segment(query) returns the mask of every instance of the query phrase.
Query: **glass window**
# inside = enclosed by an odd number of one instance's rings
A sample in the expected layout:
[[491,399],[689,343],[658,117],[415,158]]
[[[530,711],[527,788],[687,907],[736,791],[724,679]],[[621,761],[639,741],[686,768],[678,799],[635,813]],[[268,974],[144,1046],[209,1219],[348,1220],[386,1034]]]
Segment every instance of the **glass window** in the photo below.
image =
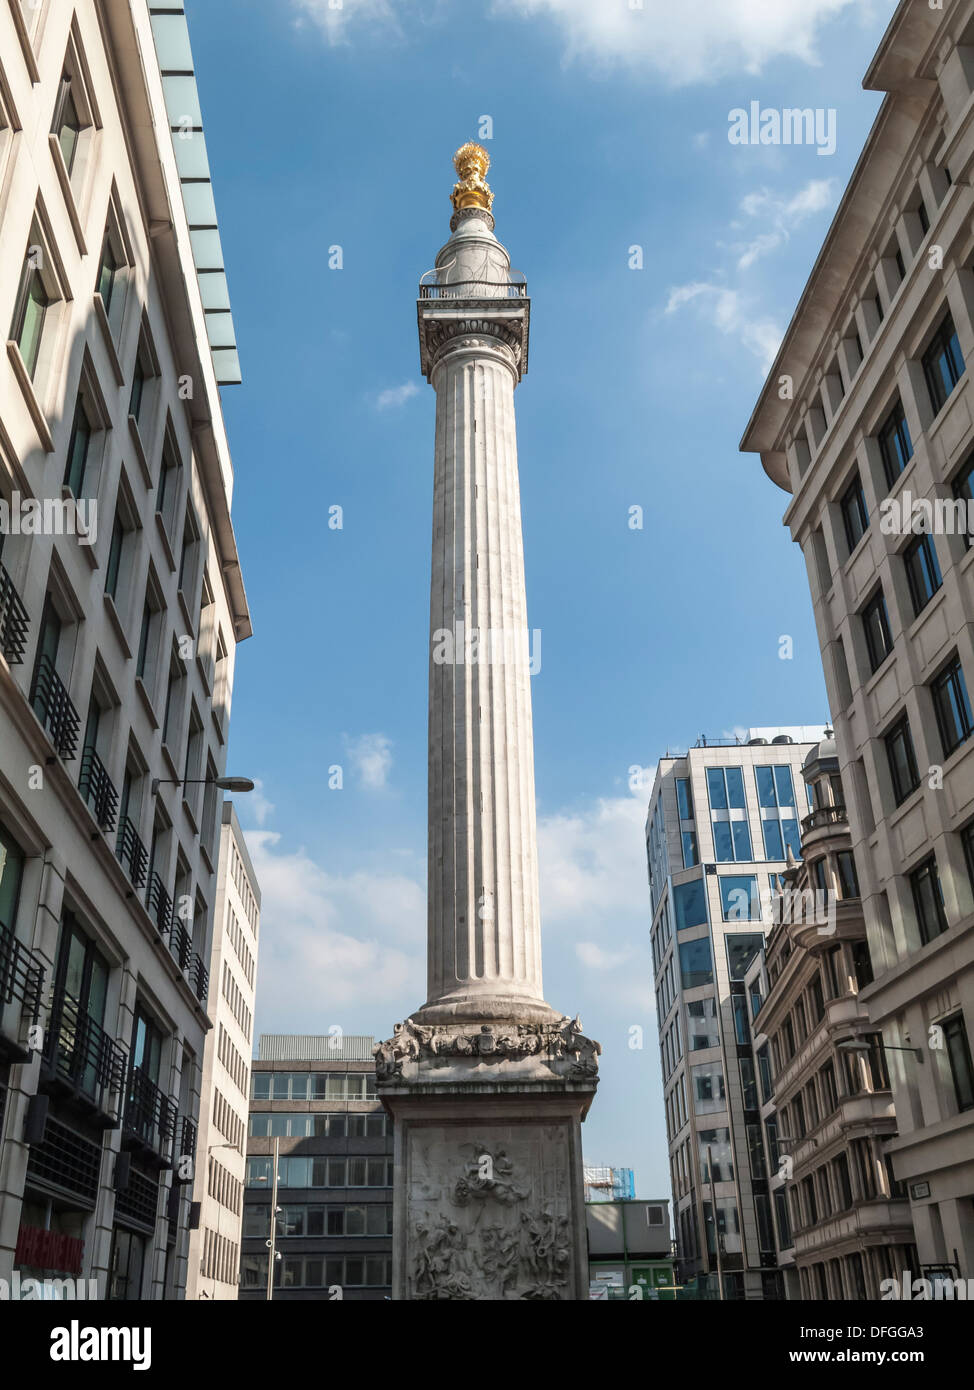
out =
[[761,920],[761,907],[757,875],[722,875],[719,879],[722,915],[724,921],[738,921]]
[[965,1028],[963,1015],[959,1013],[945,1021],[942,1026],[955,1094],[959,1110],[963,1112],[974,1108],[974,1073],[968,1036]]
[[113,249],[110,236],[106,233],[103,244],[101,262],[97,287],[97,292],[101,295],[106,313],[110,310],[112,299],[118,276],[120,266]]
[[254,1099],[269,1099],[272,1073],[255,1071],[252,1076],[252,1091]]
[[692,1093],[694,1100],[694,1108],[696,1115],[721,1111],[726,1109],[723,1070],[719,1061],[695,1065],[690,1068]]
[[761,1181],[767,1179],[767,1173],[764,1149],[760,1124],[750,1122],[746,1127],[746,1133],[751,1176],[754,1181]]
[[764,937],[762,933],[732,933],[725,937],[729,976],[732,982],[743,980],[752,963],[762,950],[764,945]]
[[706,924],[707,920],[707,913],[704,883],[703,878],[697,878],[688,882],[672,886],[677,929],[679,931]]
[[965,367],[952,317],[948,313],[939,326],[922,358],[923,366],[934,414],[938,413],[946,402],[964,371]]
[[957,654],[931,683],[930,687],[945,757],[949,755],[966,740],[974,729],[974,724],[964,674]]
[[865,498],[860,477],[857,471],[840,500],[840,504],[847,542],[850,553],[855,549],[866,532],[869,522]]
[[755,1110],[759,1109],[757,1086],[753,1058],[749,1056],[739,1057],[739,1065],[743,1098],[743,1105],[746,1110]]
[[80,118],[72,90],[72,79],[66,74],[62,80],[55,114],[54,129],[69,176],[72,174],[78,150],[79,138],[84,126]]
[[782,818],[780,823],[784,841],[785,852],[790,848],[796,861],[802,858],[801,835],[798,819]]
[[909,875],[921,940],[926,944],[948,929],[944,908],[942,891],[935,857],[932,856]]
[[676,785],[679,815],[682,820],[692,820],[694,815],[692,796],[689,779],[677,779]]
[[836,856],[840,897],[844,899],[858,898],[860,894],[853,853],[847,850],[838,851]]
[[833,1165],[833,1171],[836,1181],[837,1198],[840,1211],[850,1209],[853,1204],[853,1198],[849,1170],[848,1159],[846,1153],[839,1153]]
[[690,1051],[719,1047],[720,1041],[717,1019],[716,1000],[712,997],[687,1002],[689,1046]]
[[736,1040],[739,1046],[749,1046],[751,1041],[750,1029],[747,1011],[747,1003],[745,995],[734,993],[731,998],[735,1027]]
[[706,771],[707,784],[711,810],[728,810],[725,780],[723,770],[709,767]]
[[699,858],[696,832],[691,830],[682,830],[681,835],[684,868],[691,868],[699,864]]
[[943,584],[933,540],[929,534],[924,533],[915,537],[902,552],[915,616],[919,615]]
[[92,426],[80,396],[76,404],[68,448],[64,483],[78,499],[82,494],[92,431]]
[[679,943],[680,966],[682,987],[686,989],[713,983],[712,957],[709,938],[703,938],[697,940]]
[[29,375],[33,379],[36,371],[46,315],[54,301],[48,294],[39,270],[29,250],[25,261],[16,303],[10,337],[17,343]]
[[877,671],[894,647],[890,632],[887,607],[881,587],[861,612],[871,673]]
[[[701,1173],[702,1183],[734,1181],[733,1151],[728,1127],[698,1131],[698,1150]],[[711,1157],[713,1173],[711,1177]]]
[[770,1101],[773,1095],[773,1083],[769,1047],[765,1045],[757,1052],[759,1078],[760,1082],[761,1098],[763,1103]]
[[900,804],[919,786],[919,778],[913,744],[907,716],[904,715],[884,737],[895,803]]
[[901,401],[897,399],[896,403],[880,429],[878,438],[887,484],[890,488],[905,468],[913,453],[912,443]]
[[762,825],[766,860],[780,860],[785,858],[783,847],[783,842],[781,822],[776,818],[767,818],[762,820]]

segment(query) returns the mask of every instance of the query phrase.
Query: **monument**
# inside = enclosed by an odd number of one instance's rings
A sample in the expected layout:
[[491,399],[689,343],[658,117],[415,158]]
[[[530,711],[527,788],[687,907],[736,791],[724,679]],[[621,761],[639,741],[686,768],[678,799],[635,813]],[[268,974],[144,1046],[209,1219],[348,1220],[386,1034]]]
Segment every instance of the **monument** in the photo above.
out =
[[495,236],[487,152],[469,143],[457,151],[451,234],[419,288],[418,319],[422,371],[436,392],[429,688],[428,1000],[375,1050],[378,1093],[395,1122],[393,1298],[409,1300],[564,1300],[588,1297],[580,1128],[597,1088],[599,1045],[583,1035],[580,1023],[552,1009],[543,998],[530,678],[532,645],[527,620],[513,390],[527,370],[530,306],[525,279],[511,268],[509,255]]

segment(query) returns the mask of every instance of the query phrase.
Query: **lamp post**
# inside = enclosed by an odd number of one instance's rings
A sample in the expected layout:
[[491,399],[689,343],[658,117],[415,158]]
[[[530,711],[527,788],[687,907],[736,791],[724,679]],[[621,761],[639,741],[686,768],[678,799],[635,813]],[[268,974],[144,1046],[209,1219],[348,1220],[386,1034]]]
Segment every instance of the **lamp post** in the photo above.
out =
[[[872,1045],[857,1037],[849,1037],[841,1039],[837,1039],[835,1043],[836,1049],[846,1053],[861,1055],[868,1055],[872,1049]],[[892,1050],[911,1053],[916,1057],[919,1063],[923,1063],[923,1048],[886,1044],[884,1040],[880,1039],[878,1045],[884,1052]]]
[[[272,1194],[270,1216],[270,1236],[266,1243],[269,1250],[268,1276],[266,1297],[268,1301],[273,1301],[274,1275],[275,1262],[278,1257],[276,1250],[276,1238],[279,1153],[279,1137],[275,1137],[273,1153],[273,1169]],[[262,1176],[258,1181],[267,1182],[266,1177]]]
[[240,777],[219,777],[221,778],[185,779],[169,779],[153,778],[151,782],[151,795],[155,796],[160,786],[164,784],[181,785],[213,785],[222,790],[239,794],[251,792],[255,789],[255,784],[251,779]]

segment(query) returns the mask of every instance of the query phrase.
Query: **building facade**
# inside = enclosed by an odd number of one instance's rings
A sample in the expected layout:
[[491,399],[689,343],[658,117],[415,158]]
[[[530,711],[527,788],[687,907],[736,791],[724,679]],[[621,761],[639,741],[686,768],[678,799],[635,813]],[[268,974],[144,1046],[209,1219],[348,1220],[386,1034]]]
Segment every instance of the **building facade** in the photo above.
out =
[[197,1157],[193,1195],[200,1214],[191,1225],[186,1296],[190,1299],[236,1300],[238,1293],[244,1186],[260,920],[260,889],[232,801],[223,803],[217,883],[217,912],[209,965],[208,1013],[212,1026],[205,1040]]
[[[641,1200],[599,1196],[586,1204],[586,1224],[589,1258],[589,1299],[595,1301],[672,1301],[676,1298],[668,1200]],[[617,1172],[632,1172],[628,1170],[611,1170]]]
[[862,994],[874,980],[834,738],[828,736],[808,753],[802,771],[812,809],[802,821],[802,858],[784,871],[765,952],[755,960],[744,984],[752,1015],[751,1029],[779,1257],[788,1297],[816,1300],[880,1299],[882,1283],[904,1269],[919,1273],[905,1185],[894,1177],[888,1146],[897,1134],[889,1071],[880,1033],[872,1026]]
[[252,1070],[252,1094],[247,1146],[240,1298],[267,1299],[274,1145],[279,1151],[274,1299],[290,1300],[380,1300],[391,1295],[392,1251],[393,1127],[376,1095],[374,1039],[366,1036],[322,1037],[262,1035]]
[[[0,1275],[91,1279],[99,1298],[180,1298],[185,1288],[189,1189],[173,1178],[193,1165],[204,1047],[211,924],[217,905],[218,776],[223,775],[236,643],[251,632],[230,516],[232,476],[218,386],[237,378],[230,311],[207,312],[227,299],[222,263],[189,226],[215,228],[185,19],[178,4],[152,14],[146,0],[5,0],[0,6],[0,316],[7,340],[0,367],[0,1060]],[[196,115],[185,139],[172,138],[188,102]]]
[[744,977],[763,947],[770,924],[771,892],[786,864],[786,853],[801,854],[800,818],[809,812],[801,768],[811,746],[807,730],[750,730],[743,742],[699,744],[682,757],[661,759],[648,806],[647,845],[653,922],[651,935],[678,1262],[678,1283],[717,1289],[718,1253],[726,1298],[782,1297],[784,1284],[779,1274]]
[[961,0],[942,8],[900,3],[866,77],[865,86],[886,95],[741,445],[760,454],[766,473],[790,495],[784,521],[804,553],[821,648],[874,979],[858,993],[884,1040],[899,1135],[887,1142],[895,1179],[908,1189],[921,1266],[974,1278],[974,772],[974,727],[968,684],[974,675],[974,600],[968,502],[974,493],[974,416],[970,365],[974,360],[974,100],[974,4]]

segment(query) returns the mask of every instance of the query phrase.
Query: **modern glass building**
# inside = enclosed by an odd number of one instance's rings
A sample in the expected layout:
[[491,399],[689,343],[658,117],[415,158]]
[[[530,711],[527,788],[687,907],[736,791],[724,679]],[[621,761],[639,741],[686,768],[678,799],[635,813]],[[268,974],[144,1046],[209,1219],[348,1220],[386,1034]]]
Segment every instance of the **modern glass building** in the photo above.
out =
[[373,1037],[300,1037],[263,1035],[252,1071],[252,1093],[247,1150],[240,1299],[267,1298],[275,1142],[279,1153],[274,1298],[293,1300],[375,1300],[391,1296],[393,1125],[376,1097]]
[[783,1289],[776,1258],[767,1169],[761,1137],[758,1091],[744,981],[770,930],[770,898],[789,856],[801,855],[800,821],[810,808],[800,768],[824,729],[751,729],[740,742],[701,741],[684,756],[660,760],[650,800],[647,823],[647,848],[653,921],[651,934],[665,1109],[671,1171],[679,1284],[717,1287],[718,1253],[726,1298],[782,1297]]

